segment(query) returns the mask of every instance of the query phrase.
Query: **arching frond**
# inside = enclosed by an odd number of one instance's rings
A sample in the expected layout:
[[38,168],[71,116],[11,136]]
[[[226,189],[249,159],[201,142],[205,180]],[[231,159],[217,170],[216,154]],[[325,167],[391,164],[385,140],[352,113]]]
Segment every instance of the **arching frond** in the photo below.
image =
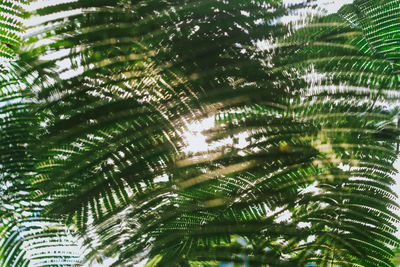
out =
[[20,44],[22,35],[22,23],[24,15],[23,5],[28,3],[28,1],[22,0],[3,0],[0,4],[0,58],[10,58],[14,56],[16,51]]
[[[149,257],[148,266],[211,266],[223,262],[245,263],[250,265],[301,266],[305,264],[353,266],[391,266],[391,246],[398,246],[394,224],[400,219],[394,212],[396,195],[391,189],[396,171],[392,165],[398,153],[398,90],[397,33],[398,1],[359,1],[344,7],[337,14],[309,17],[301,24],[283,22],[286,15],[291,15],[308,4],[284,5],[277,1],[127,1],[123,0],[103,1],[78,0],[70,3],[56,4],[35,11],[37,16],[60,15],[44,22],[28,40],[19,60],[28,67],[19,73],[33,102],[26,115],[34,126],[22,125],[23,133],[35,140],[27,142],[29,151],[19,157],[12,156],[5,159],[18,162],[32,155],[27,176],[34,200],[42,203],[42,218],[57,218],[76,228],[88,248],[85,260],[100,263],[103,258],[114,258],[114,266],[132,265]],[[210,144],[208,152],[185,153],[184,133],[193,121],[199,121],[207,117],[215,117],[215,126],[205,132]],[[11,123],[11,132],[25,122],[22,118],[17,124]],[[27,129],[35,129],[34,138]]]

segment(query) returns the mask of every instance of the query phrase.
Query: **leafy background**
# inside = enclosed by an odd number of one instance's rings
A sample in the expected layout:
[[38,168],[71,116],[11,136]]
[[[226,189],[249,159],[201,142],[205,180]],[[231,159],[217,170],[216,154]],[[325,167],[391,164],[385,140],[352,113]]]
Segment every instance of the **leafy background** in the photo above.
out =
[[[4,27],[2,55],[16,60],[3,65],[2,148],[2,194],[8,197],[1,211],[1,261],[5,266],[72,264],[81,260],[74,246],[77,241],[70,233],[80,235],[86,262],[100,264],[108,258],[114,259],[116,267],[149,258],[148,266],[215,266],[222,262],[290,266],[306,264],[333,265],[390,266],[391,246],[398,246],[398,240],[393,236],[398,216],[392,211],[398,207],[391,186],[396,171],[393,166],[398,150],[398,110],[394,107],[398,101],[397,1],[358,1],[329,16],[314,14],[294,23],[282,24],[292,13],[314,4],[301,1],[284,6],[279,2],[203,1],[79,1],[71,3],[50,5],[34,11],[36,16],[42,16],[41,27],[30,29],[19,51],[14,33],[23,25],[14,19]],[[215,116],[215,126],[204,133],[209,141],[222,144],[198,155],[181,153],[185,148],[184,134],[191,122]],[[20,8],[14,0],[5,9],[10,14],[16,14]]]

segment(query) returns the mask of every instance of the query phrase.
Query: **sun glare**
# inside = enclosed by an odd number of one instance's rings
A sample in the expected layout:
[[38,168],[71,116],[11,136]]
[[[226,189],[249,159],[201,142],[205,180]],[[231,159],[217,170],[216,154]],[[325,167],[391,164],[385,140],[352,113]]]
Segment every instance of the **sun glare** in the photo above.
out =
[[183,151],[188,154],[191,153],[206,152],[211,148],[206,139],[207,139],[203,132],[210,129],[214,127],[215,123],[214,117],[209,117],[202,120],[186,124],[187,131],[183,133],[184,141],[186,145]]
[[[193,154],[210,151],[223,146],[231,146],[237,149],[243,149],[249,145],[249,141],[246,139],[250,136],[248,132],[242,132],[226,137],[220,139],[220,140],[209,142],[207,141],[207,137],[204,132],[211,129],[215,127],[215,121],[214,117],[210,117],[198,121],[186,124],[187,131],[183,132],[184,141],[186,146],[184,147],[182,151],[187,154]],[[244,154],[242,153],[239,152],[239,154]]]

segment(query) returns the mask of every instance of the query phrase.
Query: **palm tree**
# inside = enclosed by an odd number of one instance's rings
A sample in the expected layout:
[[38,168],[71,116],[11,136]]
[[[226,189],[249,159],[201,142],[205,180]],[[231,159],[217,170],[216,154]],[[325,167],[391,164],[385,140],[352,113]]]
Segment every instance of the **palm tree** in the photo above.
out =
[[[75,2],[52,5],[35,11],[37,16],[66,13],[41,24],[20,49],[14,63],[14,91],[3,86],[4,117],[2,147],[9,155],[2,157],[6,184],[17,189],[5,191],[7,203],[24,207],[13,209],[18,216],[2,213],[4,233],[0,260],[4,266],[34,265],[37,258],[47,258],[41,265],[50,265],[58,253],[29,258],[29,250],[65,251],[61,246],[73,240],[63,223],[84,241],[86,261],[100,262],[106,258],[112,258],[115,266],[131,265],[148,258],[147,266],[217,266],[225,262],[243,263],[252,266],[301,266],[312,263],[323,266],[391,266],[392,246],[398,246],[393,223],[400,219],[393,212],[396,194],[390,189],[395,171],[393,164],[398,152],[398,45],[398,1],[358,1],[344,7],[336,14],[308,16],[305,22],[281,23],[280,19],[310,4],[284,5],[277,1],[106,1],[79,0]],[[211,146],[209,151],[193,154],[184,153],[185,142],[183,135],[191,121],[199,121],[207,117],[215,117],[215,126],[205,133],[211,143],[224,144]],[[16,235],[12,232],[32,227],[32,221],[40,222],[33,234]],[[77,256],[69,254],[70,265],[76,264]],[[244,146],[234,141],[247,135]],[[16,227],[7,221],[14,216]],[[44,238],[34,240],[37,233]],[[7,100],[10,93],[15,101]]]

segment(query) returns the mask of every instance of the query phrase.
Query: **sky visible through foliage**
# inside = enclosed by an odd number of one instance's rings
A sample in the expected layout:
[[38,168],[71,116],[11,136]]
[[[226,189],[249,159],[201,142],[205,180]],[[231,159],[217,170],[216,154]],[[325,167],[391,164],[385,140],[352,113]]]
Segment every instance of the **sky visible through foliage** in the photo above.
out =
[[[246,139],[250,136],[250,133],[243,131],[236,135],[236,139],[231,138],[233,135],[224,139],[218,139],[218,141],[207,143],[206,136],[202,133],[215,127],[215,120],[214,115],[207,118],[204,118],[196,122],[192,122],[190,118],[186,121],[182,119],[185,130],[182,134],[185,146],[183,147],[182,152],[187,153],[184,155],[192,155],[199,152],[204,152],[228,144],[233,147],[241,149],[244,148],[250,144]],[[49,54],[51,55],[42,54],[37,58],[40,60],[53,60],[55,56],[56,58],[54,62],[63,70],[60,75],[61,80],[67,80],[73,77],[78,76],[83,74],[85,70],[77,56],[76,59],[76,66],[71,68],[71,60],[67,56],[72,49],[60,49],[59,51]],[[57,18],[66,18],[66,22],[68,16],[72,16],[80,13],[83,9],[75,9],[72,11],[66,11],[59,13],[54,13],[49,16],[51,17],[32,17],[24,24],[29,27],[32,27],[27,30],[27,36],[33,35],[40,30],[39,28],[34,26],[40,25],[44,21]],[[334,13],[342,6],[354,2],[349,0],[336,1],[328,0],[322,0],[318,2],[318,7],[329,14]],[[60,3],[64,3],[75,2],[72,0],[47,0],[45,1],[42,0],[34,2],[25,8],[28,10],[35,10],[39,8]],[[320,12],[322,11],[297,10],[297,13],[286,16],[279,19],[280,22],[288,23],[303,18],[306,14],[310,14],[310,12]],[[154,182],[169,182],[170,177],[174,175],[168,176],[164,170],[164,174],[159,176],[155,176]],[[262,40],[257,42],[256,46],[262,50],[264,48],[268,49],[269,44],[267,40]],[[103,266],[109,266],[118,259],[111,257],[105,257],[104,259]],[[313,183],[303,190],[301,194],[306,194],[314,190],[319,190],[312,186],[316,183]],[[288,215],[289,217],[295,214],[286,207],[288,213],[282,213],[280,219],[281,220],[286,220]],[[293,0],[283,0],[284,3],[289,5],[299,3],[299,1]],[[279,146],[280,151],[286,152],[287,145],[281,142]],[[341,163],[337,168],[346,171],[346,168],[350,169],[349,165],[344,165]],[[207,175],[193,176],[188,170],[188,177],[194,177],[196,178],[201,177],[207,180]],[[135,265],[140,267],[144,266],[148,258]],[[394,165],[399,171],[400,168],[400,159],[398,159]],[[400,193],[400,184],[395,184],[395,192]],[[35,45],[37,46],[44,45],[46,41],[42,42],[39,40]],[[105,165],[113,165],[113,159],[108,160]],[[187,188],[183,186],[185,182],[176,183],[185,190]],[[242,150],[242,154],[238,153],[239,156],[245,158],[246,154]],[[62,58],[62,57],[66,56],[65,60],[57,60],[57,58]],[[89,225],[94,217],[89,217]],[[319,149],[321,142],[315,145]],[[227,165],[227,167],[235,166],[235,164]],[[217,202],[211,202],[212,205],[216,204],[218,206]],[[125,216],[124,211],[119,214]],[[397,236],[400,237],[400,232],[397,232]],[[400,174],[396,179],[400,180]],[[52,42],[50,37],[47,41]],[[396,211],[399,216],[400,216],[400,212]],[[123,152],[121,157],[125,157]],[[331,160],[336,160],[333,156]],[[330,145],[328,141],[328,150]],[[318,161],[314,160],[313,164]],[[319,134],[317,138],[321,138]],[[189,182],[195,178],[188,180]],[[88,262],[86,266],[90,266]],[[95,82],[100,80],[95,79]],[[190,182],[188,187],[191,187]],[[53,57],[51,58],[45,58],[47,57]],[[244,169],[240,169],[241,172]],[[100,206],[97,203],[96,206]],[[87,221],[83,223],[84,225]]]
[[[194,152],[206,151],[211,145],[206,143],[206,138],[202,133],[202,131],[210,129],[214,126],[214,118],[210,117],[211,118],[204,119],[200,122],[192,123],[187,123],[188,131],[184,134],[184,138],[187,142],[185,151],[189,153]],[[354,2],[351,0],[320,0],[318,3],[320,8],[325,10],[328,13],[335,13],[341,6]],[[28,10],[32,10],[57,3],[55,2],[62,3],[73,2],[73,0],[40,0],[34,2],[25,8]],[[39,21],[38,17],[34,17],[24,23],[28,26],[37,25],[46,20],[50,17],[41,17]],[[74,10],[73,12],[67,12],[52,14],[50,18],[55,18],[67,16],[75,14],[78,11]],[[298,19],[303,14],[295,14],[286,17],[282,20],[287,22]],[[246,134],[241,134],[239,137],[238,147],[246,145]],[[282,0],[286,4],[294,4],[300,2],[295,0]],[[77,70],[72,71],[74,72],[66,72],[64,77],[74,76]],[[68,68],[70,63],[67,59],[65,61],[57,64],[66,64],[62,67]],[[114,261],[114,259],[109,259],[104,262],[104,266],[106,266]],[[145,265],[146,259],[134,266],[141,267]],[[400,169],[400,159],[395,162],[395,168]],[[400,186],[398,183],[395,187],[395,192],[400,192]],[[225,140],[226,143],[232,142],[232,140]],[[400,237],[400,231],[396,236]],[[29,35],[31,30],[27,30]],[[63,54],[62,50],[59,54]],[[215,146],[220,144],[212,144]],[[260,46],[263,46],[261,42]],[[67,54],[67,51],[63,52]],[[399,216],[400,212],[398,212]]]

